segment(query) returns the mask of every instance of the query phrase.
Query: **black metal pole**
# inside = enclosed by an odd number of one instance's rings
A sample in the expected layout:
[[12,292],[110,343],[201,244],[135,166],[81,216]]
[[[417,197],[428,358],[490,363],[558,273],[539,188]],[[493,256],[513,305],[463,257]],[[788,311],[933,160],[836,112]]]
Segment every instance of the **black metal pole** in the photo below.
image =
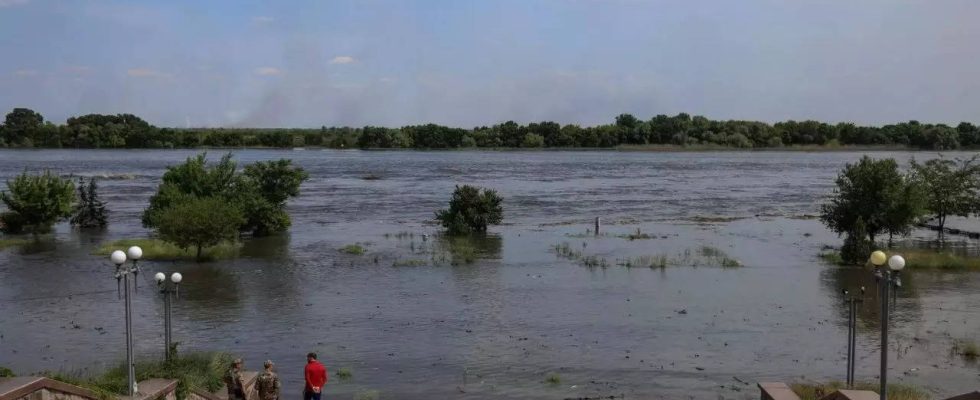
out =
[[171,350],[172,337],[171,332],[171,294],[169,289],[165,287],[163,291],[164,293],[165,319],[165,359],[170,362],[172,357]]
[[122,278],[124,280],[125,310],[125,319],[126,339],[127,347],[126,351],[128,383],[127,393],[131,396],[135,396],[136,393],[135,384],[134,357],[132,325],[132,305],[130,289],[130,271],[124,271]]
[[856,318],[855,314],[856,310],[856,303],[853,298],[849,300],[849,337],[848,337],[850,353],[848,361],[848,379],[847,384],[849,388],[853,388],[855,375],[854,371],[856,355],[855,341],[856,331]]
[[881,282],[881,354],[880,377],[880,400],[887,400],[887,366],[888,350],[889,298],[888,293],[891,282],[891,275],[890,271],[884,270]]

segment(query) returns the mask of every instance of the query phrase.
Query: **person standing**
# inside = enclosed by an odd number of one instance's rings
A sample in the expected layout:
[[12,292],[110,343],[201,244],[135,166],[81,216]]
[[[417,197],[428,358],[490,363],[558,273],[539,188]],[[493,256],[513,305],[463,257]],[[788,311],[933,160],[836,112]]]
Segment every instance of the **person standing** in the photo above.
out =
[[245,400],[244,386],[242,378],[243,360],[239,358],[233,361],[224,378],[228,393],[228,400]]
[[277,374],[273,370],[274,363],[270,360],[264,362],[264,371],[258,376],[256,384],[259,397],[259,400],[279,400],[280,390],[281,385]]
[[317,354],[313,352],[307,353],[307,363],[305,369],[305,379],[304,400],[321,400],[321,396],[323,387],[327,382],[327,370],[317,359]]

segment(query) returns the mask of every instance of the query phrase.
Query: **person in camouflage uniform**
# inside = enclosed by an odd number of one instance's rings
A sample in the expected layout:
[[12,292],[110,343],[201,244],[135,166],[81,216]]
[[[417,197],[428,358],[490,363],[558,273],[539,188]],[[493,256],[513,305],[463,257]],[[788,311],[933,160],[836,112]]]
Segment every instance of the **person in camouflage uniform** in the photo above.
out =
[[228,400],[245,400],[244,386],[242,378],[243,364],[243,360],[239,358],[234,360],[231,365],[231,366],[224,376],[224,382],[226,385],[228,393]]
[[277,374],[273,370],[274,363],[270,360],[264,362],[264,370],[257,378],[256,386],[260,400],[279,400],[280,387],[281,385]]

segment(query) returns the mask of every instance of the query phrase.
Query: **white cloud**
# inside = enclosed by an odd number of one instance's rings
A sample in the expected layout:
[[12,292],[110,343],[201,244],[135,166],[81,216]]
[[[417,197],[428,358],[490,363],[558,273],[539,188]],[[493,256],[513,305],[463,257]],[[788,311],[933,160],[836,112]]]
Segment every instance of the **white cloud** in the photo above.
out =
[[36,70],[30,69],[21,69],[14,72],[14,75],[21,77],[27,77],[36,76],[40,73]]
[[256,17],[252,17],[252,22],[256,24],[269,24],[275,21],[275,18],[268,16],[254,16]]
[[352,63],[356,61],[353,57],[349,56],[337,56],[330,60],[329,64],[348,64]]
[[279,69],[274,67],[262,67],[254,69],[255,74],[265,76],[270,76],[279,75],[283,72]]
[[28,3],[32,0],[0,0],[0,8],[21,5],[23,5]]
[[173,76],[171,75],[157,70],[146,68],[133,68],[127,70],[127,75],[131,77],[148,78],[168,78]]

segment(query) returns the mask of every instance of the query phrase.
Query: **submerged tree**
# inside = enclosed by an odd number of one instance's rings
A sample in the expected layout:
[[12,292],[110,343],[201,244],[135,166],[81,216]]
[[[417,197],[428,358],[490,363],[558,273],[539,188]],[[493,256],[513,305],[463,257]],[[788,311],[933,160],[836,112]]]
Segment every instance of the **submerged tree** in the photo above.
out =
[[67,218],[71,215],[75,197],[73,181],[59,177],[46,170],[42,175],[31,175],[24,173],[7,182],[7,191],[0,191],[0,199],[9,210],[1,215],[3,231],[7,233],[21,233],[26,232],[35,234],[48,232],[53,224]]
[[864,262],[873,250],[873,243],[868,239],[867,234],[863,220],[859,217],[855,223],[852,231],[847,233],[842,247],[840,253],[842,261],[849,264],[858,264]]
[[921,188],[911,179],[900,173],[897,163],[892,159],[875,160],[865,156],[857,164],[847,164],[836,180],[837,188],[830,202],[823,205],[820,219],[829,228],[840,235],[853,233],[859,220],[863,222],[869,241],[873,244],[876,236],[884,233],[893,234],[907,234],[918,218],[925,214],[925,200]]
[[184,249],[191,247],[196,247],[196,259],[201,260],[203,248],[214,246],[224,241],[233,241],[237,240],[239,228],[245,221],[242,211],[221,198],[213,197],[194,197],[162,210],[157,217],[157,232],[162,239]]
[[501,204],[503,200],[493,189],[482,189],[473,186],[465,185],[456,187],[447,210],[441,210],[436,213],[436,218],[447,231],[450,235],[456,235],[474,233],[485,233],[489,225],[499,224],[502,220],[503,214]]
[[290,160],[259,162],[246,166],[243,173],[238,173],[236,164],[231,158],[231,154],[226,155],[216,164],[208,164],[205,152],[177,166],[168,167],[157,193],[151,197],[149,206],[142,216],[144,227],[157,228],[162,211],[196,197],[214,197],[222,199],[240,209],[246,217],[237,229],[260,236],[282,232],[290,226],[290,219],[285,210],[285,201],[298,195],[301,183],[308,178],[308,174],[301,168],[293,166]]
[[105,202],[99,199],[96,180],[94,177],[89,179],[88,184],[85,184],[84,178],[79,178],[78,189],[78,202],[74,208],[70,223],[81,228],[86,228],[105,227],[107,224],[107,217],[108,213]]
[[953,160],[941,158],[929,160],[922,164],[918,163],[913,159],[910,163],[914,178],[923,189],[926,197],[928,211],[936,221],[941,233],[944,227],[948,216],[959,216],[966,217],[977,208],[980,185],[980,166],[975,163],[979,157],[975,156],[969,159],[963,160],[957,159]]

